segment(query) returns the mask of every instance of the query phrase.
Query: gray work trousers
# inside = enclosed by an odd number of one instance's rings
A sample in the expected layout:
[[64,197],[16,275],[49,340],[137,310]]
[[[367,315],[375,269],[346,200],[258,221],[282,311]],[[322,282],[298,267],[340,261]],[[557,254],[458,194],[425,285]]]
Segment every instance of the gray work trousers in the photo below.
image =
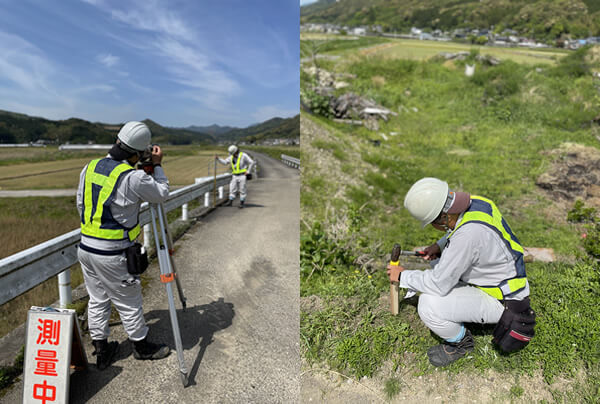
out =
[[141,285],[139,278],[128,274],[125,254],[108,256],[91,253],[78,248],[78,257],[84,277],[85,285],[89,295],[88,312],[88,322],[90,334],[93,340],[107,339],[110,333],[109,322],[111,311],[111,302],[115,306],[120,316],[124,328],[128,335],[130,340],[137,341],[144,339],[148,332],[143,315]]
[[460,283],[445,296],[437,296],[423,293],[419,297],[418,312],[421,319],[429,329],[445,340],[453,340],[461,333],[464,322],[471,323],[482,323],[493,324],[498,322],[504,310],[503,305],[495,298],[475,287]]
[[230,191],[229,200],[235,200],[239,187],[240,197],[240,201],[245,201],[247,194],[246,179],[246,175],[233,175],[230,184]]

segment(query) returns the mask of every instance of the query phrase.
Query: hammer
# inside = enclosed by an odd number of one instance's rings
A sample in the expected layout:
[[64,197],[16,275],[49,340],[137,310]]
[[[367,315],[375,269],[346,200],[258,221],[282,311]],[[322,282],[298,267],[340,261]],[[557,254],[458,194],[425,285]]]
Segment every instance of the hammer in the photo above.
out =
[[[414,256],[424,256],[427,254],[423,251],[402,251],[401,246],[398,242],[394,246],[391,254],[390,265],[399,265],[399,255]],[[391,312],[393,315],[397,315],[399,311],[399,281],[392,281],[390,285],[390,302]]]
[[[393,315],[397,315],[399,311],[399,301],[398,297],[399,291],[399,281],[392,281],[390,284],[390,296],[391,312]],[[390,261],[390,265],[399,265],[399,257],[402,252],[400,244],[396,243],[393,248],[391,255]]]

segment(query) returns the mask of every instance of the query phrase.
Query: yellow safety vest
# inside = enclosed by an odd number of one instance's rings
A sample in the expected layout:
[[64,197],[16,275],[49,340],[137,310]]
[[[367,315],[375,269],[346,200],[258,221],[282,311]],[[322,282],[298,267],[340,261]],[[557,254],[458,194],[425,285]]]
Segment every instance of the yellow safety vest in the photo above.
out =
[[510,228],[508,224],[503,218],[498,208],[491,200],[478,196],[472,195],[469,209],[465,212],[459,225],[452,231],[448,237],[448,241],[458,228],[470,223],[480,223],[487,226],[493,230],[499,235],[511,252],[514,258],[516,272],[517,276],[503,281],[497,285],[486,286],[480,285],[473,285],[499,300],[503,300],[510,295],[520,291],[526,287],[527,281],[524,260],[524,251],[519,241]]
[[236,175],[245,173],[248,170],[244,169],[240,169],[240,161],[241,163],[243,153],[241,152],[240,152],[236,163],[234,163],[234,156],[231,156],[231,162],[232,174]]
[[86,236],[106,240],[135,240],[140,233],[140,227],[138,222],[133,228],[128,229],[114,219],[110,210],[110,205],[114,198],[118,186],[124,176],[134,169],[130,165],[108,158],[94,160],[90,162],[85,173],[83,199],[83,207],[81,217],[81,233]]

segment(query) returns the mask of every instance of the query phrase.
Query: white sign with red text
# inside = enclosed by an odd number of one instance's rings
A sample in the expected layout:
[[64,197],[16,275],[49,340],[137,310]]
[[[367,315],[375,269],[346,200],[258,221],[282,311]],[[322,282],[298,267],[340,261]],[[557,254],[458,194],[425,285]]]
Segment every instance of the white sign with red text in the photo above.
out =
[[23,403],[50,404],[61,403],[67,403],[69,398],[69,385],[72,342],[75,315],[75,310],[32,307],[28,312],[27,331],[24,362],[24,380]]

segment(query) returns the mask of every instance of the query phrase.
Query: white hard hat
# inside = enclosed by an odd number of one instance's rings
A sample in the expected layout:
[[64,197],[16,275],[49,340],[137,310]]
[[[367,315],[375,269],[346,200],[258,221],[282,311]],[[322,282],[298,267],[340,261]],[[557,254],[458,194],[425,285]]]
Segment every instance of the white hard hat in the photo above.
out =
[[230,145],[232,146],[229,146],[228,151],[230,155],[236,154],[235,153],[238,151],[238,147],[234,145]]
[[404,206],[414,218],[420,221],[423,227],[435,220],[437,216],[441,213],[448,197],[449,188],[447,183],[436,178],[426,177],[414,183],[407,193],[404,200]]
[[144,123],[135,121],[128,122],[122,127],[117,136],[120,141],[128,147],[137,151],[144,151],[151,141],[151,133],[149,128]]

